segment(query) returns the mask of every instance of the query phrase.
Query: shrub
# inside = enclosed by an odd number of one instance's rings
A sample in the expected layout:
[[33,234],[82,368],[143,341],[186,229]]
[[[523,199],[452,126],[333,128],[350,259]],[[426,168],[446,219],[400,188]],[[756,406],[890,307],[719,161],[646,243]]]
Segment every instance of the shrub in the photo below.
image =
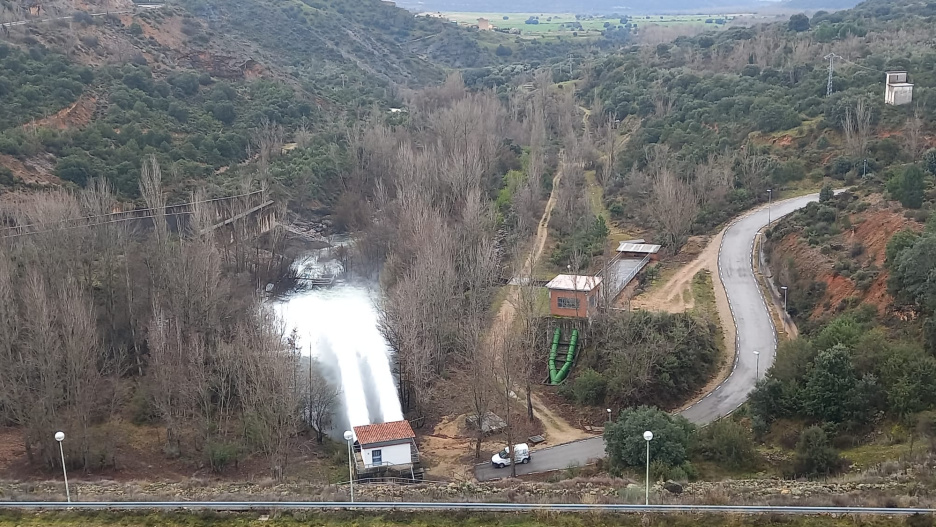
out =
[[903,229],[893,235],[887,244],[885,251],[885,265],[889,267],[894,263],[902,251],[913,246],[919,236],[916,232],[909,229]]
[[205,448],[205,452],[209,465],[214,473],[221,473],[230,463],[236,463],[238,458],[239,448],[235,445],[231,443],[221,442],[209,442]]
[[750,431],[744,426],[730,419],[722,419],[711,424],[699,431],[695,448],[698,455],[704,459],[716,462],[724,466],[735,469],[750,467],[756,462],[757,456],[752,437]]
[[73,21],[80,23],[85,26],[94,24],[94,20],[90,13],[80,10],[73,13]]
[[900,201],[903,206],[910,209],[918,209],[922,207],[925,195],[925,184],[923,171],[917,165],[910,165],[899,174],[895,174],[889,178],[886,185],[886,189],[892,199]]
[[647,444],[643,436],[644,432],[650,430],[653,434],[650,449],[652,460],[671,467],[679,466],[686,462],[690,438],[696,427],[679,415],[672,415],[653,407],[642,406],[624,410],[615,422],[608,425],[604,433],[607,453],[611,471],[619,474],[624,467],[641,467],[645,465]]
[[512,55],[514,51],[510,47],[500,44],[496,49],[495,54],[500,57],[508,57]]
[[864,254],[865,250],[864,245],[860,242],[854,242],[849,251],[849,255],[853,258],[859,257]]
[[14,176],[11,170],[4,166],[0,166],[0,185],[9,186],[14,185]]
[[94,36],[83,36],[79,39],[83,44],[89,48],[97,48],[99,45],[99,41],[98,37]]
[[924,164],[926,168],[931,174],[936,175],[936,149],[928,151],[924,156]]
[[795,14],[790,17],[788,24],[788,29],[792,31],[799,32],[808,31],[810,28],[810,24],[808,16],[804,14]]
[[903,206],[913,209],[918,209],[922,206],[924,198],[924,175],[922,170],[915,165],[911,165],[904,171],[901,182],[901,195],[900,200]]
[[838,452],[830,445],[825,431],[821,427],[813,426],[803,431],[797,444],[795,454],[795,470],[797,474],[811,477],[832,475],[840,470],[842,462]]
[[607,384],[606,379],[598,372],[589,368],[578,374],[571,386],[571,395],[573,400],[580,405],[599,405],[604,402]]

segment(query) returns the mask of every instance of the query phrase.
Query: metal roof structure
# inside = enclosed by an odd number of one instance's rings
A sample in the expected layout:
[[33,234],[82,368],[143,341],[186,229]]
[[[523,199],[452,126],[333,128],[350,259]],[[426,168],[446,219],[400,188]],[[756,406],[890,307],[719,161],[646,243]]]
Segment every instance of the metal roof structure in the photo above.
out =
[[621,242],[616,252],[625,252],[638,253],[655,254],[661,249],[661,245],[651,244],[640,244],[625,242]]
[[593,290],[602,283],[602,278],[593,276],[573,275],[560,274],[545,285],[549,289],[556,290],[579,291],[588,292]]
[[358,443],[363,446],[372,444],[414,439],[415,434],[409,422],[405,420],[392,422],[353,427],[354,434]]

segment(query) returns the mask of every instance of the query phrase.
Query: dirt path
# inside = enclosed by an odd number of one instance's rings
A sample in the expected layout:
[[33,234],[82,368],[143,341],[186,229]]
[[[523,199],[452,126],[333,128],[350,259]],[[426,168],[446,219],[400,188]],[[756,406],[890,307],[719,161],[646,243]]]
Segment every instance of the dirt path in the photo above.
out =
[[[544,428],[544,435],[551,444],[576,440],[589,436],[583,431],[579,430],[552,411],[534,393],[532,396],[535,416],[539,418]],[[530,254],[524,263],[519,278],[532,277],[533,270],[544,250],[548,236],[548,227],[552,212],[556,203],[559,184],[564,171],[560,168],[554,177],[552,183],[552,191],[546,205],[535,236]],[[497,353],[499,348],[489,340],[496,336],[506,334],[512,325],[516,312],[516,306],[520,300],[520,289],[515,286],[509,286],[510,290],[493,321],[487,337],[489,341],[488,349],[492,349]]]
[[[718,271],[718,254],[724,230],[710,240],[708,244],[696,259],[677,270],[664,285],[655,288],[647,294],[638,296],[631,301],[634,308],[674,313],[687,311],[693,307],[693,298],[691,294],[691,284],[694,277],[700,270],[707,269],[712,272],[713,277],[717,279]],[[716,289],[721,289],[720,281],[716,285]]]
[[572,425],[550,409],[535,392],[531,395],[533,403],[535,416],[539,419],[543,426],[545,431],[546,444],[550,446],[566,443],[593,436],[586,433],[582,430]]

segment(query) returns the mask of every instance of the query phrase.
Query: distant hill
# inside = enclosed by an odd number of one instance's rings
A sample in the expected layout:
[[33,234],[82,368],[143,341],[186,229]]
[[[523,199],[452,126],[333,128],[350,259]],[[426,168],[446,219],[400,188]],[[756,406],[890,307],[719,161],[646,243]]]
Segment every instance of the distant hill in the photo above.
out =
[[401,7],[416,11],[471,12],[499,13],[503,12],[524,13],[565,13],[588,14],[638,13],[659,14],[671,12],[688,12],[701,13],[728,12],[740,9],[750,9],[766,5],[774,6],[779,2],[765,2],[754,0],[592,0],[585,2],[579,0],[516,0],[512,2],[506,2],[495,0],[397,0],[396,4]]
[[819,9],[832,10],[845,9],[849,9],[859,4],[859,0],[788,0],[780,5],[785,8],[796,9],[809,10],[813,11]]

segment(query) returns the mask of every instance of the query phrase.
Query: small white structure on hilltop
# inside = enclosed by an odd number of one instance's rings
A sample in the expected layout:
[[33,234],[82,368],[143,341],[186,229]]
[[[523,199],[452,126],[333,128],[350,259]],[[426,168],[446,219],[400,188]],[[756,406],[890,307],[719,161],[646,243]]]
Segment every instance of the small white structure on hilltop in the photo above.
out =
[[891,105],[903,105],[912,103],[912,96],[913,84],[907,82],[907,71],[888,71],[886,75],[885,103]]

